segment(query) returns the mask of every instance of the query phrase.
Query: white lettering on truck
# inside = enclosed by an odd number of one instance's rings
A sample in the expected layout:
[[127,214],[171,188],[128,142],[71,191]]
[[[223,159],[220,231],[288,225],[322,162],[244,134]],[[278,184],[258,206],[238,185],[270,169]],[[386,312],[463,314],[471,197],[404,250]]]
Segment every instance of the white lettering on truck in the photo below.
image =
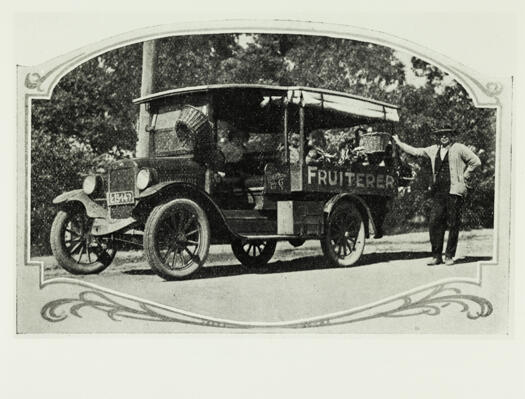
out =
[[307,182],[309,185],[351,187],[366,188],[389,189],[395,189],[395,181],[394,177],[390,175],[370,173],[356,173],[348,171],[328,170],[320,169],[316,166],[308,166],[307,171]]

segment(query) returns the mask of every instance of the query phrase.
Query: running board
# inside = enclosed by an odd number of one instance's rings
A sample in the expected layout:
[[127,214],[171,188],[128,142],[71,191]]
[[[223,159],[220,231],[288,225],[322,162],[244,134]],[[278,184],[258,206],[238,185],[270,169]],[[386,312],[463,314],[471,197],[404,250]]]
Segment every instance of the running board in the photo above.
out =
[[239,237],[248,241],[257,240],[264,240],[262,241],[269,240],[282,241],[300,239],[314,239],[320,237],[314,236],[303,236],[295,235],[279,234],[257,235],[248,235],[238,234]]
[[254,210],[228,210],[224,212],[226,221],[230,230],[236,234],[241,235],[275,235],[277,232],[277,225],[275,215],[274,217],[270,217],[266,214],[260,211]]

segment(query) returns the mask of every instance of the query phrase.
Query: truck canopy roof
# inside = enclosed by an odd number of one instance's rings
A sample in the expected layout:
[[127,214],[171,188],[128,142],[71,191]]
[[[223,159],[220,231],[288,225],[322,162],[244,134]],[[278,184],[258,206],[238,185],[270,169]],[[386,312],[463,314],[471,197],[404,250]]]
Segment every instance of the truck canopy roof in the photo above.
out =
[[283,104],[288,103],[289,121],[289,129],[296,129],[297,117],[300,105],[304,106],[305,112],[305,125],[308,130],[324,128],[348,127],[382,121],[399,122],[398,107],[394,105],[362,97],[335,91],[297,86],[278,86],[251,84],[218,84],[175,89],[169,90],[145,96],[134,100],[135,104],[149,103],[153,105],[174,101],[178,101],[191,104],[193,99],[202,99],[204,95],[214,106],[215,117],[233,122],[240,128],[268,131],[274,131],[276,126],[282,119]]

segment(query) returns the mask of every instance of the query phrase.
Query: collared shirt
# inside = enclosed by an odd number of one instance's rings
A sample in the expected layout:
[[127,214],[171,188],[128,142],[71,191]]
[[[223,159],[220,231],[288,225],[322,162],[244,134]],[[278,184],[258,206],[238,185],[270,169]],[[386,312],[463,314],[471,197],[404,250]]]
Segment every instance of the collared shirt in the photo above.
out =
[[440,152],[439,150],[441,160],[444,160],[445,157],[448,152],[448,148],[450,147],[446,147],[440,146]]
[[441,151],[436,154],[435,165],[434,189],[436,194],[444,194],[449,193],[451,180],[450,175],[449,159],[448,155],[448,151],[445,152],[444,158],[440,158],[443,153]]

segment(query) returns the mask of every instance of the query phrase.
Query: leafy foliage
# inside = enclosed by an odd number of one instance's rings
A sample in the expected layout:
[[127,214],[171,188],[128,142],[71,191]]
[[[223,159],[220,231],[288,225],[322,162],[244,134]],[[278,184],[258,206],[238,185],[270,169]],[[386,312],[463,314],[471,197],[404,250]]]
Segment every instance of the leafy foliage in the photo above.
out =
[[237,41],[237,35],[197,35],[193,36],[183,36],[167,38],[159,40],[158,59],[155,84],[157,91],[161,91],[174,88],[207,84],[218,83],[223,61],[231,58],[240,48]]
[[83,177],[82,172],[89,171],[94,155],[92,151],[68,138],[60,135],[50,135],[33,128],[32,134],[31,149],[31,235],[32,252],[40,254],[50,252],[49,237],[49,230],[56,212],[52,204],[53,198],[62,192],[81,187]]
[[49,253],[49,231],[56,210],[52,203],[53,198],[63,192],[81,187],[83,175],[97,167],[104,158],[115,159],[134,153],[137,138],[135,124],[138,116],[137,109],[131,105],[131,100],[139,94],[142,49],[139,44],[112,51],[86,62],[62,78],[54,90],[52,99],[48,101],[38,100],[33,102],[32,107],[31,159],[32,163],[31,184],[31,239],[33,253]]
[[47,134],[74,138],[79,142],[90,146],[96,153],[130,151],[134,150],[136,141],[136,123],[138,111],[131,103],[132,99],[138,96],[140,89],[141,57],[141,46],[135,45],[109,52],[86,62],[62,78],[55,89],[51,101],[35,101],[32,108],[32,130]]
[[291,39],[293,45],[286,54],[290,66],[290,79],[294,84],[318,87],[351,93],[380,100],[395,100],[393,90],[404,83],[405,77],[402,63],[396,58],[393,49],[368,43],[338,39],[329,39],[322,37],[296,36]]
[[286,36],[272,35],[254,35],[252,41],[247,43],[246,48],[239,48],[233,56],[221,62],[218,77],[218,82],[223,83],[227,83],[231,82],[242,83],[274,84],[281,85],[292,84],[284,55],[284,48],[281,42],[281,38]]

